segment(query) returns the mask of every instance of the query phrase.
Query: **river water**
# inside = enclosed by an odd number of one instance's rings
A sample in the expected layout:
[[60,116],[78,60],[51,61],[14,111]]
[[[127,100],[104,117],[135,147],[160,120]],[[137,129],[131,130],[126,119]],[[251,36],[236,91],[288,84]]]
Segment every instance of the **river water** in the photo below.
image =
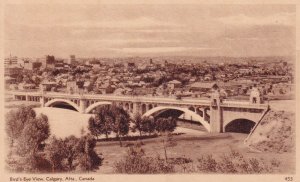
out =
[[[56,136],[57,137],[64,138],[68,136],[73,135],[78,137],[81,136],[82,130],[82,129],[86,132],[88,132],[88,119],[93,115],[91,114],[82,114],[76,111],[65,109],[50,107],[46,107],[42,108],[35,108],[34,110],[36,111],[37,115],[41,113],[42,113],[48,116],[51,133],[51,134]],[[184,133],[192,135],[199,135],[207,133],[203,131],[202,131],[185,128],[179,127],[178,126],[174,132],[180,133]],[[130,131],[129,135],[138,135],[138,133],[131,133]],[[112,133],[111,137],[115,136]]]

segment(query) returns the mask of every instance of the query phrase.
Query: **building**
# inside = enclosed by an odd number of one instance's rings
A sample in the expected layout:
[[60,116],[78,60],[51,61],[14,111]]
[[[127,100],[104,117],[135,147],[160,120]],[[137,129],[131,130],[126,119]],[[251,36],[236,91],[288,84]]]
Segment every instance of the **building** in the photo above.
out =
[[52,89],[57,87],[57,83],[52,81],[53,82],[49,81],[43,81],[40,85],[40,89],[43,91],[49,91],[54,90]]
[[25,62],[24,60],[24,69],[29,70],[34,70],[39,69],[42,65],[42,63],[40,62],[33,62],[27,61]]
[[5,76],[9,76],[15,78],[21,73],[22,73],[22,68],[18,67],[8,67],[10,68],[5,68],[5,73],[4,74]]
[[54,68],[55,64],[55,57],[53,56],[48,55],[46,56],[44,57],[46,58],[37,59],[39,60],[37,61],[42,63],[42,66],[41,66],[43,69],[48,68]]
[[199,91],[197,92],[205,92],[205,93],[209,92],[213,89],[218,89],[219,87],[217,83],[213,82],[196,82],[192,84],[191,83],[190,90],[194,92],[195,92]]
[[171,80],[173,81],[169,81],[167,84],[167,85],[170,89],[179,88],[181,87],[182,83],[180,81],[176,80]]
[[9,76],[5,76],[4,79],[5,80],[5,84],[15,84],[16,82],[16,78],[13,78]]
[[47,55],[46,58],[46,64],[49,65],[55,64],[55,57],[53,56]]
[[70,57],[68,61],[68,64],[72,64],[76,63],[76,60],[75,55],[70,55]]
[[18,64],[18,58],[15,56],[11,57],[11,55],[9,58],[5,58],[4,61],[4,66],[6,67],[16,65]]

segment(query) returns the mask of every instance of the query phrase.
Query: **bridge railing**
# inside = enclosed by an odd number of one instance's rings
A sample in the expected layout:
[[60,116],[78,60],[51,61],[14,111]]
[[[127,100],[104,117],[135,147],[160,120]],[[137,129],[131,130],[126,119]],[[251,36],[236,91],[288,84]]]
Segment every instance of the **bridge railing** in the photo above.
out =
[[[130,95],[126,95],[102,94],[71,94],[56,92],[32,92],[14,91],[10,91],[8,92],[13,94],[20,95],[29,95],[40,96],[44,95],[44,96],[68,98],[89,99],[95,99],[120,100],[140,102],[160,102],[165,103],[163,102],[182,104],[189,104],[194,105],[201,104],[210,105],[211,103],[210,99],[208,98],[185,98],[179,99],[179,100],[174,97],[152,96],[142,96]],[[231,107],[238,106],[238,107],[242,106],[254,108],[265,108],[269,105],[267,104],[253,104],[248,101],[242,100],[234,100],[224,99],[222,103],[221,104],[222,107]]]
[[244,104],[238,103],[221,103],[220,106],[223,107],[240,107],[247,108],[262,109],[266,109],[270,106],[267,104],[254,104],[249,102],[247,103],[242,103]]

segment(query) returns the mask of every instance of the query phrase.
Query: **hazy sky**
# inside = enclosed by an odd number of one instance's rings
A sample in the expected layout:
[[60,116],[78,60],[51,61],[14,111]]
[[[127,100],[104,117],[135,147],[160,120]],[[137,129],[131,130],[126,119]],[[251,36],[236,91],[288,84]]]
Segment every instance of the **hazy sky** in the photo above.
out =
[[140,5],[66,4],[53,4],[49,5],[35,4],[17,4],[5,6],[5,53],[19,56],[38,57],[48,54],[52,54],[59,57],[68,57],[71,53],[79,57],[161,56],[279,56],[284,56],[293,54],[295,50],[295,6],[289,5],[247,5]]

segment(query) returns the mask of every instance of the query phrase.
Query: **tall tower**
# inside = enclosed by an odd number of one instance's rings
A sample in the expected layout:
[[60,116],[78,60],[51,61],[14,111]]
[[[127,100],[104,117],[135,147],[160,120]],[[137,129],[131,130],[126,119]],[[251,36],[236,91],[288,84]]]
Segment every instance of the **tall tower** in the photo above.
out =
[[261,96],[260,92],[256,86],[255,84],[251,90],[250,95],[250,103],[255,104],[259,104],[263,102],[262,98],[261,100]]
[[68,64],[74,64],[76,61],[75,55],[70,55],[70,58]]
[[215,89],[211,95],[211,99],[210,114],[211,114],[210,119],[210,132],[220,133],[223,132],[223,122],[221,109],[220,105],[222,102],[219,90]]

